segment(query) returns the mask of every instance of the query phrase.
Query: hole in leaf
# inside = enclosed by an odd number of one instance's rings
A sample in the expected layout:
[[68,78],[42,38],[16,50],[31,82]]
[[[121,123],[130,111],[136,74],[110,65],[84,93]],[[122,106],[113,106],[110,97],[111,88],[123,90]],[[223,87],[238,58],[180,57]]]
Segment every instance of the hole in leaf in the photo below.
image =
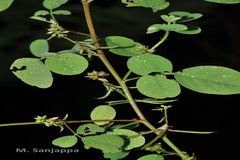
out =
[[88,133],[92,132],[89,127],[87,127],[84,129],[84,133]]
[[12,69],[9,69],[14,72],[18,71],[22,71],[27,69],[27,66],[23,66],[19,68],[18,68],[14,66]]

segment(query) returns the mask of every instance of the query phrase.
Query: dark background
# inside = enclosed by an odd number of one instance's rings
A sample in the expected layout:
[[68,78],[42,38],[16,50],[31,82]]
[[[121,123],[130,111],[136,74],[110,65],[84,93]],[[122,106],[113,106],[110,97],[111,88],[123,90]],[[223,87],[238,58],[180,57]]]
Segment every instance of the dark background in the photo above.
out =
[[[153,14],[151,9],[141,8],[127,8],[117,0],[95,0],[91,7],[93,19],[99,38],[111,35],[125,36],[148,46],[152,46],[163,36],[163,32],[147,35],[145,34],[147,27],[155,23],[163,23],[159,15],[182,10],[192,12],[201,13],[205,16],[200,19],[189,23],[201,26],[202,32],[198,35],[185,35],[172,33],[156,52],[172,61],[175,72],[184,68],[200,65],[219,65],[240,70],[240,56],[239,52],[240,24],[239,20],[240,10],[240,5],[226,5],[210,3],[199,0],[186,0],[176,1],[170,0],[171,6],[167,9]],[[25,57],[33,57],[29,50],[29,45],[34,39],[49,38],[46,34],[47,24],[29,19],[35,11],[43,9],[41,0],[30,1],[26,0],[18,0],[7,10],[0,13],[0,82],[1,102],[0,123],[27,122],[34,121],[33,117],[46,115],[50,117],[57,116],[63,117],[67,112],[70,120],[89,119],[91,110],[98,105],[104,104],[104,100],[92,99],[105,94],[105,89],[100,82],[87,80],[83,77],[85,73],[77,76],[63,76],[54,74],[54,85],[48,89],[40,89],[26,85],[14,76],[9,69],[15,59]],[[199,160],[225,159],[238,159],[238,117],[239,95],[221,96],[200,94],[183,88],[178,102],[173,103],[173,108],[169,110],[169,120],[174,129],[208,131],[218,131],[218,133],[210,135],[199,135],[171,133],[167,136],[181,149],[191,153],[195,153]],[[94,150],[85,150],[79,142],[74,148],[80,148],[80,153],[66,154],[34,153],[16,153],[16,148],[26,148],[30,150],[34,148],[57,148],[51,145],[51,141],[60,136],[71,134],[68,130],[59,134],[59,128],[54,127],[48,128],[42,125],[30,126],[0,127],[1,155],[13,159],[79,159],[102,159],[102,152]],[[72,12],[72,16],[60,16],[56,18],[66,28],[88,33],[80,1],[72,1],[64,5],[60,9],[67,9]],[[126,57],[119,57],[108,52],[107,55],[122,77],[126,72]],[[155,106],[141,104],[140,106],[148,119],[156,126],[161,117],[161,113],[151,111]],[[135,114],[128,105],[115,106],[118,114],[117,118],[136,118]],[[49,47],[52,52],[71,48],[72,44],[56,38]],[[94,58],[86,72],[94,70],[106,70],[98,59]],[[134,160],[141,156],[142,152],[134,152],[125,159]],[[118,95],[114,94],[105,100],[119,99]],[[141,94],[136,94],[135,97],[142,98]],[[70,125],[75,129],[79,125]],[[166,159],[180,159],[178,158],[170,157]],[[82,37],[71,37],[77,39]]]

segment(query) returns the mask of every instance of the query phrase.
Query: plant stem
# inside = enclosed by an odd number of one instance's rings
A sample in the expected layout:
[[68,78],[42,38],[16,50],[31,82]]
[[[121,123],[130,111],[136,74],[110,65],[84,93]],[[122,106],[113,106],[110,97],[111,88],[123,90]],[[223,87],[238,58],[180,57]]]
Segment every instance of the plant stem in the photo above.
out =
[[76,136],[80,138],[84,138],[79,135],[74,131],[65,123],[64,125],[75,135],[73,136]]
[[165,34],[161,40],[150,49],[153,50],[154,50],[166,40],[169,34],[169,31],[166,31]]
[[[91,37],[97,49],[98,56],[110,72],[120,85],[127,99],[135,112],[138,116],[142,123],[150,129],[152,130],[156,129],[152,124],[148,122],[148,121],[143,114],[137,105],[130,92],[129,91],[127,86],[125,82],[127,81],[123,81],[116,71],[105,56],[103,51],[100,49],[101,47],[98,41],[95,31],[92,21],[89,8],[89,3],[91,2],[84,0],[82,0],[83,7],[86,20]],[[176,152],[177,152],[182,159],[184,159],[189,158],[183,154],[167,137],[163,137],[162,139]],[[156,44],[156,45],[151,48],[154,49],[160,45],[164,41],[165,41],[168,36],[169,32],[167,30],[164,36],[161,41]],[[159,134],[162,132],[158,132],[155,134]]]

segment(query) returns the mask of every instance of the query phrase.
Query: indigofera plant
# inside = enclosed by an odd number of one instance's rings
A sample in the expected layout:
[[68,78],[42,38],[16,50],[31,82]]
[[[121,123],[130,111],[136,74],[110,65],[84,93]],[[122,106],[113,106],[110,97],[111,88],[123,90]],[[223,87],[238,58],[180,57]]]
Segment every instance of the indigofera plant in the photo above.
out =
[[[90,120],[79,120],[73,121],[67,120],[68,114],[62,119],[58,117],[47,118],[47,116],[37,116],[35,122],[13,123],[0,125],[5,126],[43,124],[48,127],[53,126],[60,127],[61,131],[65,128],[70,130],[71,134],[57,138],[51,142],[53,145],[65,148],[71,147],[80,141],[86,149],[93,148],[102,150],[104,158],[114,160],[123,159],[136,150],[140,150],[147,154],[137,159],[139,160],[164,160],[166,155],[176,155],[185,160],[192,160],[196,158],[179,149],[168,139],[166,133],[171,132],[175,132],[205,134],[209,134],[214,132],[206,132],[175,130],[168,126],[168,109],[172,107],[172,102],[176,101],[176,97],[181,93],[181,86],[200,93],[222,95],[240,94],[240,72],[232,69],[220,66],[197,66],[183,69],[179,71],[174,71],[172,62],[159,54],[157,48],[168,38],[170,33],[174,32],[182,34],[192,35],[201,33],[201,28],[190,23],[192,21],[202,17],[203,15],[199,13],[192,13],[184,11],[175,11],[163,14],[159,16],[159,24],[150,24],[146,30],[146,34],[153,34],[157,32],[164,32],[163,37],[152,47],[146,46],[128,37],[118,36],[108,36],[99,40],[96,34],[92,21],[89,7],[93,0],[81,0],[89,32],[90,33],[84,33],[77,31],[71,31],[62,27],[60,22],[57,20],[56,15],[68,16],[72,13],[67,10],[58,10],[57,8],[68,2],[68,0],[44,0],[43,3],[44,10],[36,11],[30,19],[44,22],[50,26],[46,31],[46,39],[38,39],[33,41],[29,46],[30,51],[35,58],[20,58],[14,61],[10,67],[10,71],[26,84],[40,88],[49,88],[53,83],[54,79],[52,73],[69,76],[76,75],[88,72],[84,77],[92,80],[100,81],[107,88],[107,94],[97,99],[103,99],[107,97],[114,91],[120,94],[123,99],[109,101],[104,104],[94,108],[90,114]],[[166,9],[171,4],[165,0],[121,0],[128,7],[142,7],[151,8],[155,14],[159,14],[158,11]],[[138,106],[138,103],[154,104],[159,107],[156,110],[162,111],[164,115],[160,121],[161,126],[156,127],[146,119],[144,115]],[[121,78],[103,52],[109,52],[115,55],[129,57],[125,64],[129,69],[123,77]],[[117,112],[113,107],[124,104],[132,107],[138,117],[137,119],[115,119]],[[52,41],[56,38],[61,38],[72,44],[68,49],[55,52],[51,52],[51,48],[48,41]],[[88,71],[89,58],[99,58],[108,70],[104,71]],[[7,9],[14,0],[2,0],[0,3],[0,11]],[[130,89],[138,90],[145,98],[139,99],[135,99],[131,93]],[[240,0],[207,0],[207,1],[219,3],[240,3]],[[85,39],[81,41],[69,38],[68,34],[75,34]],[[147,131],[140,131],[136,129],[139,125],[144,125],[150,129]],[[156,134],[155,138],[149,141],[144,138],[151,133]],[[82,123],[78,128],[73,129],[68,125],[72,123]],[[164,141],[172,150],[170,151],[163,148],[162,144]],[[136,85],[131,87],[126,84],[130,81],[135,81]],[[113,76],[117,82],[111,82],[107,77]]]

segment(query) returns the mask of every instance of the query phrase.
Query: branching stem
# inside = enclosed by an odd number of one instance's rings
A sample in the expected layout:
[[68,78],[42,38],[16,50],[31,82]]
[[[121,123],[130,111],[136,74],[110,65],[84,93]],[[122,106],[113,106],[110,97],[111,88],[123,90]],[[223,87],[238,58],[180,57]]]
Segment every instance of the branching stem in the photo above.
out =
[[[89,3],[91,2],[84,0],[82,0],[83,7],[86,20],[91,37],[97,49],[98,56],[104,64],[108,69],[112,75],[120,85],[127,99],[135,112],[138,116],[142,123],[150,129],[152,130],[156,129],[152,124],[148,122],[148,121],[143,114],[137,105],[130,92],[129,91],[125,81],[128,74],[126,75],[124,80],[122,79],[121,78],[108,60],[104,54],[103,50],[100,49],[101,47],[98,41],[95,31],[92,21],[90,12],[89,7]],[[182,153],[166,136],[162,138],[174,151],[178,153],[178,154],[182,159],[186,159],[188,157]],[[167,30],[164,36],[161,41],[159,41],[156,45],[151,48],[152,49],[154,50],[156,48],[162,43],[165,41],[168,36],[169,32]],[[161,131],[155,133],[158,135],[161,134]]]

